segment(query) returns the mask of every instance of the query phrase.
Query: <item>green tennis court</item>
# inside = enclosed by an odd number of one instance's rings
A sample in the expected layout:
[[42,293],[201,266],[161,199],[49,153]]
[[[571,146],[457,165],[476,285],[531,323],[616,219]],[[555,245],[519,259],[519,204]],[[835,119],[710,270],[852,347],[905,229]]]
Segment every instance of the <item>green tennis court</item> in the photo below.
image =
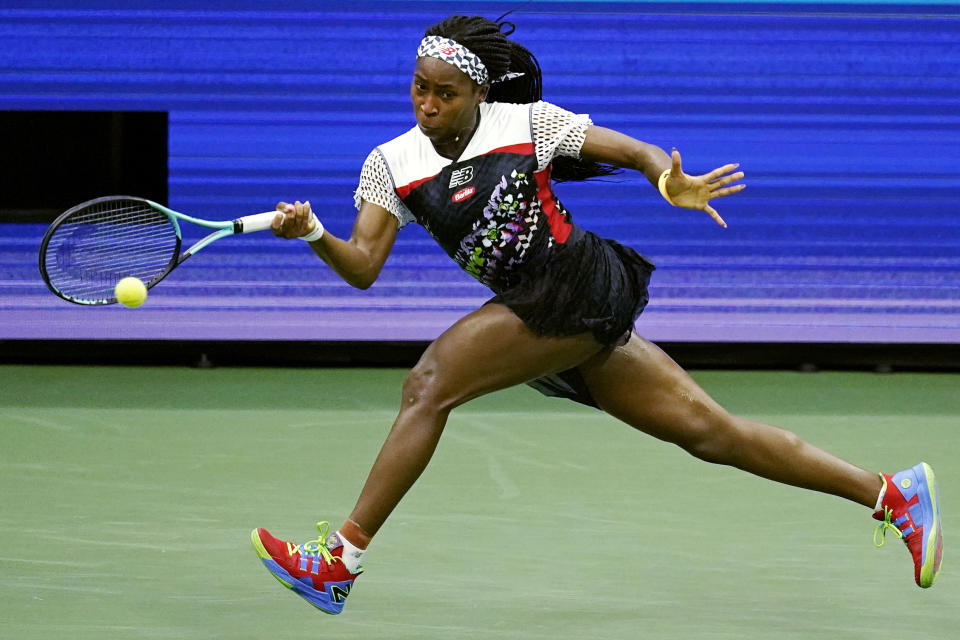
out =
[[915,587],[909,555],[897,539],[875,550],[869,511],[833,497],[804,492],[695,460],[596,411],[518,388],[481,398],[455,411],[432,464],[377,537],[342,616],[326,617],[283,588],[266,572],[250,547],[249,533],[256,525],[298,542],[315,536],[314,522],[326,518],[336,527],[348,513],[395,412],[403,369],[212,369],[112,367],[0,366],[0,479],[4,549],[0,554],[0,638],[681,638],[685,639],[955,637],[960,589],[952,560],[960,497],[957,457],[960,452],[960,375],[695,371],[697,380],[730,410],[783,426],[859,465],[893,472],[925,459],[938,471],[947,550],[942,574],[932,590]]

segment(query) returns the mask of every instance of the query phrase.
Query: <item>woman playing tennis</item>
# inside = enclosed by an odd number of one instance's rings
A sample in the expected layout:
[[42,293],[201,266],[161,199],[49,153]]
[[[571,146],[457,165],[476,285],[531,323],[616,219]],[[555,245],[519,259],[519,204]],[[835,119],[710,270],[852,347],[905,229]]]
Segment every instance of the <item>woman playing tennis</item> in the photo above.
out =
[[452,409],[476,397],[521,383],[596,407],[649,435],[676,444],[704,461],[733,466],[771,480],[838,496],[871,508],[878,524],[878,541],[888,529],[905,542],[914,560],[916,584],[929,588],[938,573],[943,544],[934,471],[925,462],[890,476],[865,470],[810,445],[786,430],[728,414],[659,348],[633,332],[634,323],[648,301],[647,286],[654,265],[633,250],[579,228],[553,192],[553,181],[585,179],[621,168],[641,172],[672,206],[704,212],[724,226],[711,202],[744,189],[737,165],[727,164],[700,176],[684,173],[679,155],[594,124],[589,118],[541,101],[541,71],[532,53],[506,37],[502,24],[478,17],[453,16],[428,29],[417,51],[410,91],[416,127],[371,151],[364,164],[356,197],[358,215],[348,241],[327,233],[307,203],[280,203],[272,228],[277,236],[304,239],[322,260],[352,286],[367,288],[377,279],[401,227],[414,221],[424,226],[449,256],[494,292],[492,300],[455,323],[431,344],[404,381],[400,411],[348,519],[332,534],[322,523],[320,538],[300,545],[277,539],[261,528],[252,532],[252,543],[271,574],[326,613],[339,613],[361,568],[364,550],[429,462]]

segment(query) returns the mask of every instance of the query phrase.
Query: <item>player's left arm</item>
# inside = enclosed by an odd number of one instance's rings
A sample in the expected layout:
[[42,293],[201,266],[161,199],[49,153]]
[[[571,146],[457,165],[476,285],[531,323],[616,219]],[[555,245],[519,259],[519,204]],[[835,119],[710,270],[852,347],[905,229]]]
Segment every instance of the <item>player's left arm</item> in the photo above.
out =
[[745,184],[737,182],[745,177],[743,171],[736,171],[738,164],[727,164],[702,175],[689,175],[683,172],[679,153],[675,148],[670,155],[659,147],[607,128],[591,125],[586,130],[584,143],[581,148],[581,156],[587,159],[642,172],[654,186],[659,186],[662,174],[666,173],[661,191],[673,205],[705,211],[723,226],[727,226],[710,204],[711,199],[736,193],[745,188]]

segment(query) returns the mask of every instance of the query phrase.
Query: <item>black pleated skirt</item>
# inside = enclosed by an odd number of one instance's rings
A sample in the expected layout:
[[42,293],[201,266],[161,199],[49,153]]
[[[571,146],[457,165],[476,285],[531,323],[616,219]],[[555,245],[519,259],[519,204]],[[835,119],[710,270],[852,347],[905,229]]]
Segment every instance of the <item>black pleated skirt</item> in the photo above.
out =
[[554,248],[542,263],[527,265],[517,284],[501,292],[489,301],[504,304],[520,317],[526,325],[539,335],[564,336],[590,332],[604,345],[612,346],[625,343],[629,337],[635,322],[649,300],[648,285],[654,265],[639,253],[612,240],[602,238],[590,232],[577,229],[580,236]]

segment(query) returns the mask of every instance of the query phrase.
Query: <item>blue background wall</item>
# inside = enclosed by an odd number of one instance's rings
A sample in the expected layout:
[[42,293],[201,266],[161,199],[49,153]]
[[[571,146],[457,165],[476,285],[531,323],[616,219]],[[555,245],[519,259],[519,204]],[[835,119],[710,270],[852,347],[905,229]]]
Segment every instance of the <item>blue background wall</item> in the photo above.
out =
[[[741,162],[749,189],[716,205],[731,227],[721,230],[704,215],[670,208],[640,176],[557,188],[579,224],[633,246],[657,262],[651,303],[637,328],[651,339],[677,341],[960,342],[960,11],[956,3],[811,4],[807,3],[529,2],[514,12],[515,37],[536,53],[543,67],[546,99],[649,142],[681,150],[687,172],[703,172],[726,162]],[[0,110],[148,110],[169,112],[169,194],[172,208],[216,220],[271,209],[277,200],[309,199],[332,232],[347,237],[354,217],[352,195],[363,159],[370,149],[413,126],[407,90],[416,46],[425,27],[454,11],[494,17],[520,3],[484,2],[272,3],[151,1],[130,9],[125,2],[6,2],[0,13]],[[404,230],[380,280],[369,292],[351,290],[298,242],[284,242],[266,234],[225,240],[202,253],[157,287],[141,310],[77,307],[51,296],[40,281],[34,262],[44,226],[0,222],[0,338],[429,339],[488,297],[485,289],[461,273],[414,224]]]

